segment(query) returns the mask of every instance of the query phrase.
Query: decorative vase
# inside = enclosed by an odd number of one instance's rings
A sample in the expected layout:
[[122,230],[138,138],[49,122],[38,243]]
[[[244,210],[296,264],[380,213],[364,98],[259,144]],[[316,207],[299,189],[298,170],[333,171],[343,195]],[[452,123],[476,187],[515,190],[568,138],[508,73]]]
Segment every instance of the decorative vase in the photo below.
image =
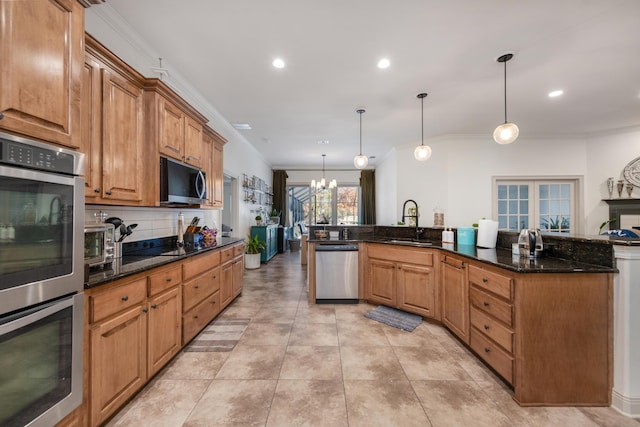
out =
[[622,180],[618,180],[617,183],[617,189],[619,196],[619,198],[621,198],[622,192],[624,188],[624,182]]
[[630,183],[629,182],[626,186],[627,193],[629,198],[631,198],[632,193],[634,185]]
[[609,177],[607,180],[607,187],[609,194],[609,199],[613,199],[612,198],[614,187],[614,181],[613,177]]

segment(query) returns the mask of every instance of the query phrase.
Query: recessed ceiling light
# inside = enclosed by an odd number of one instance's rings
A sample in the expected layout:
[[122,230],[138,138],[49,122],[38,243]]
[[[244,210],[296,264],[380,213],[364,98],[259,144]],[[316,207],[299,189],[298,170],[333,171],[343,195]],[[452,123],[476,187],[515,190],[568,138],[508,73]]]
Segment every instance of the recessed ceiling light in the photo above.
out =
[[240,130],[250,130],[252,129],[250,125],[247,123],[232,123],[232,125],[235,129]]
[[563,94],[563,90],[554,90],[550,92],[549,91],[548,95],[550,98],[554,98],[562,95]]
[[331,142],[328,140],[318,140],[317,143],[323,145],[329,144]]
[[277,58],[273,60],[272,65],[276,68],[283,68],[285,67],[285,63],[282,59],[278,58]]
[[377,63],[378,68],[383,69],[385,69],[389,67],[390,65],[390,61],[386,58],[382,58],[384,59],[379,60],[378,65]]

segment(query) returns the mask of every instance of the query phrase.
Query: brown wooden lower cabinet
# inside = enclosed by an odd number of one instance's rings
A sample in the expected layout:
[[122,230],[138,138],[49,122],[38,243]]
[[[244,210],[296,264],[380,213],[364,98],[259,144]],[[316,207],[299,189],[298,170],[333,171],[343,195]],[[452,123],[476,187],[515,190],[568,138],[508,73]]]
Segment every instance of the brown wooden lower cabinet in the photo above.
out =
[[[87,326],[85,349],[85,401],[82,406],[60,424],[64,426],[79,425],[99,426],[111,417],[192,339],[219,314],[222,308],[221,298],[222,290],[226,288],[228,305],[242,290],[243,260],[243,244],[239,243],[229,248],[207,252],[180,262],[170,264],[85,291],[85,315]],[[220,264],[222,250],[230,250],[230,261],[224,265]]]
[[365,297],[368,301],[394,307],[432,318],[437,318],[439,313],[438,309],[436,284],[437,280],[437,271],[434,265],[434,251],[378,244],[368,244],[366,250],[367,261]]
[[[610,406],[612,385],[613,277],[611,273],[519,273],[443,251],[439,253],[441,268],[434,289],[435,301],[430,303],[431,293],[425,294],[421,279],[405,280],[410,275],[422,276],[420,267],[428,268],[433,265],[428,257],[417,263],[414,257],[439,256],[433,249],[410,249],[372,243],[365,245],[365,296],[368,301],[400,308],[427,317],[416,300],[425,302],[425,306],[441,307],[441,316],[427,316],[439,320],[514,389],[514,399],[523,406]],[[408,262],[417,268],[405,266]]]
[[442,322],[446,326],[465,343],[469,342],[469,313],[467,270],[467,263],[461,258],[449,255],[442,256],[442,277],[441,284],[442,306]]

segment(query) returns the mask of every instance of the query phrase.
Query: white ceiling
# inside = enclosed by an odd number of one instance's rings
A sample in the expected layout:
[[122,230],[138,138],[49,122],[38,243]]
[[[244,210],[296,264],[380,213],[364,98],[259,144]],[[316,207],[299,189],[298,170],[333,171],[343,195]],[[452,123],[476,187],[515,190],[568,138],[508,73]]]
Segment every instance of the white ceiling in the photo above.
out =
[[[503,66],[494,60],[504,52],[514,52],[514,58],[507,65],[508,118],[519,125],[521,139],[514,143],[533,143],[527,137],[582,134],[640,125],[640,0],[315,0],[106,0],[171,67],[175,69],[231,123],[250,123],[252,130],[239,132],[275,167],[320,167],[325,152],[327,168],[352,166],[353,155],[358,154],[359,117],[355,110],[363,105],[367,111],[363,115],[363,154],[377,157],[369,162],[374,166],[395,146],[419,144],[421,124],[419,92],[429,93],[424,103],[424,139],[455,134],[486,135],[488,145],[494,128],[503,121]],[[389,69],[381,70],[375,66],[382,56],[392,61]],[[285,69],[275,69],[270,63],[278,56],[286,62]],[[564,96],[552,99],[546,96],[553,89],[564,89]],[[318,145],[317,140],[330,140],[328,145]]]

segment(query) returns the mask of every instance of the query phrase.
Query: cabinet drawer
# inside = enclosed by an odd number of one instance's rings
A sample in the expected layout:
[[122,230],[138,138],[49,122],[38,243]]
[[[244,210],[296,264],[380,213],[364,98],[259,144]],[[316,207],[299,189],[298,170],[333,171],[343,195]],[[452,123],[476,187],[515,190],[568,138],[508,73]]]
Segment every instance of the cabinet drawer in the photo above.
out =
[[196,256],[189,260],[183,263],[183,280],[188,280],[220,264],[220,252],[222,251],[216,250],[205,254]]
[[470,317],[471,325],[496,342],[508,352],[512,354],[513,352],[513,331],[503,325],[475,307],[471,307]]
[[428,249],[412,248],[411,249],[403,247],[396,246],[389,244],[369,244],[367,248],[368,257],[391,261],[409,263],[426,266],[433,266],[433,251]]
[[513,283],[511,278],[483,269],[473,265],[469,265],[469,281],[491,292],[511,300],[513,296]]
[[216,292],[191,310],[183,315],[183,322],[182,345],[184,346],[204,328],[220,311],[220,292]]
[[182,274],[182,266],[178,264],[178,266],[155,273],[148,276],[149,296],[155,295],[165,290],[177,285],[181,282]]
[[243,255],[244,251],[244,244],[240,244],[235,246],[234,247],[234,257],[238,257]]
[[144,277],[137,280],[110,289],[102,293],[95,294],[90,296],[90,322],[96,322],[138,304],[140,304],[145,300],[147,291],[146,286],[147,278]]
[[474,329],[472,329],[470,335],[470,347],[497,372],[509,383],[513,385],[514,358],[480,333]]
[[229,248],[223,249],[220,251],[221,255],[221,263],[225,263],[233,259],[234,255],[234,249],[235,248],[231,247]]
[[187,311],[202,301],[208,296],[220,289],[220,267],[217,267],[183,284],[183,312]]
[[494,317],[503,322],[509,326],[513,326],[513,308],[511,304],[481,290],[475,284],[470,287],[469,297],[471,305],[476,307],[485,312],[490,314]]

